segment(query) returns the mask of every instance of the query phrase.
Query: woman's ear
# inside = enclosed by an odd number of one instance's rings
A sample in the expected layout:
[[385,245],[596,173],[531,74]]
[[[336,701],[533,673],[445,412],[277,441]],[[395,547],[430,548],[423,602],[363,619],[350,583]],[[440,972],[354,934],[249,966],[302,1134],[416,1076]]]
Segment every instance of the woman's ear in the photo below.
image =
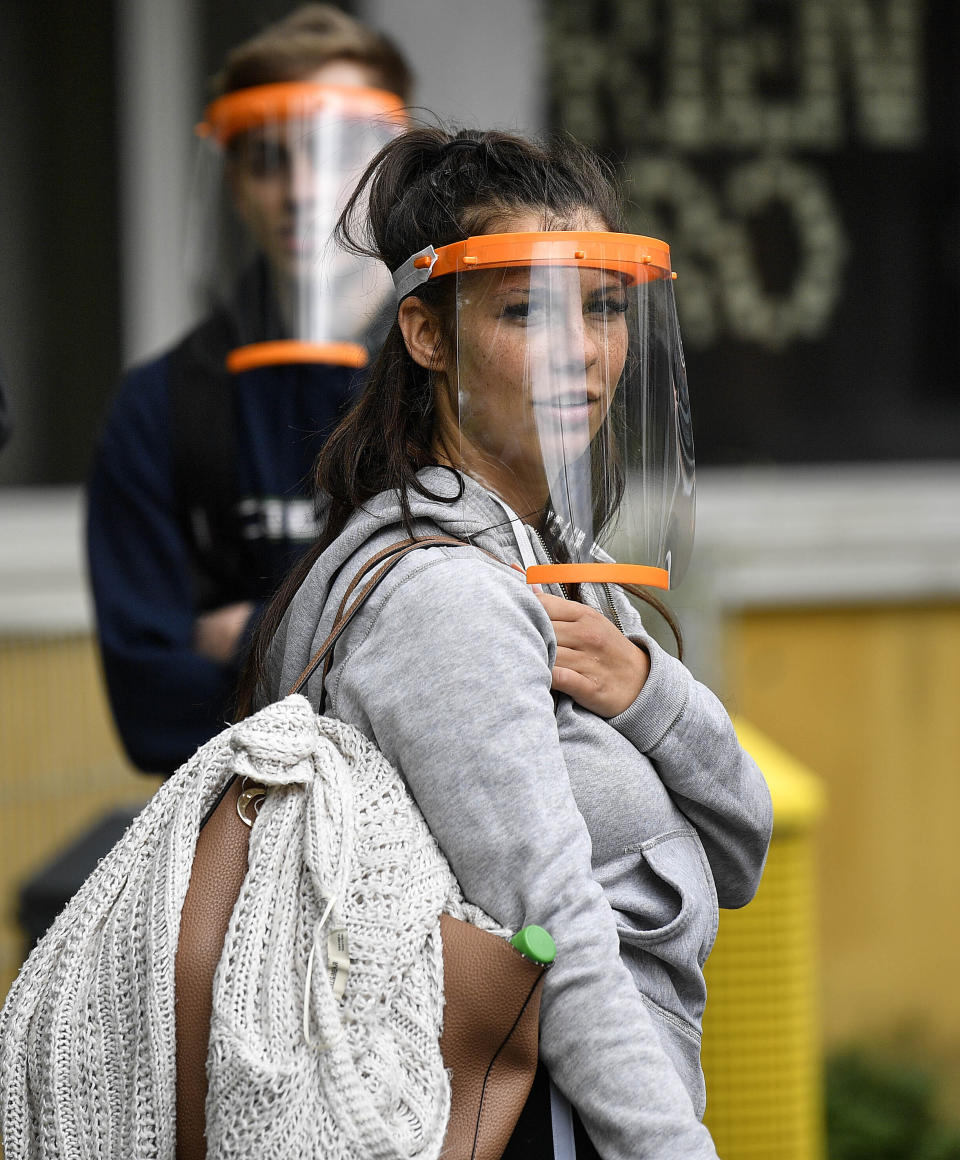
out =
[[438,372],[446,371],[442,347],[443,334],[439,317],[414,295],[406,298],[400,303],[398,311],[398,321],[408,352],[415,362],[426,369]]

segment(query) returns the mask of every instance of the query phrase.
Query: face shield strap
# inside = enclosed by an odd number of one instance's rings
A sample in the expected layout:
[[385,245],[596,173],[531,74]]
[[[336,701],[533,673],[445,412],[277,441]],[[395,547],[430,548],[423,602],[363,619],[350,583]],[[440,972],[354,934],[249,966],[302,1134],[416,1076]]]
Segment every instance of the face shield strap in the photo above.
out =
[[431,244],[414,254],[392,273],[393,280],[396,288],[398,303],[411,294],[431,277],[432,270],[438,259],[438,253]]
[[503,510],[511,526],[525,571],[537,566],[538,562],[533,550],[525,527],[517,514],[505,501],[495,494],[491,493],[492,498],[498,503]]

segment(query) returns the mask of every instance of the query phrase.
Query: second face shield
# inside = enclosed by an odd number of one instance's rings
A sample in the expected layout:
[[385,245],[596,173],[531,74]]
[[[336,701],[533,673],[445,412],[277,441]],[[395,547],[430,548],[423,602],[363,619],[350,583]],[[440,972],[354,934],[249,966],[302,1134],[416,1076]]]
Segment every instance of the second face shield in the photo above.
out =
[[379,90],[292,82],[251,87],[228,94],[211,104],[199,129],[202,150],[195,191],[189,254],[193,277],[207,308],[225,313],[236,339],[227,364],[234,373],[263,365],[316,362],[361,367],[379,341],[378,324],[390,297],[390,284],[377,262],[343,252],[333,242],[333,231],[340,212],[367,164],[384,144],[406,126],[400,99]]
[[694,458],[685,369],[676,314],[668,246],[651,238],[613,233],[534,233],[480,236],[440,250],[431,276],[450,270],[456,281],[455,349],[446,355],[446,438],[456,442],[449,455],[538,530],[555,564],[527,577],[532,580],[633,582],[667,589],[679,581],[689,560],[694,526]]

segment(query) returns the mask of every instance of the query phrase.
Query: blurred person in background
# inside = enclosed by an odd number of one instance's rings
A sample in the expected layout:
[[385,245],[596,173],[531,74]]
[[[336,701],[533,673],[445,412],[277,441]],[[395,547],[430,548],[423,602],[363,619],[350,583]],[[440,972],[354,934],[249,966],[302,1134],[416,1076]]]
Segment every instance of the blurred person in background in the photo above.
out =
[[386,38],[328,4],[308,4],[231,51],[212,85],[214,98],[199,129],[203,154],[192,206],[188,261],[208,305],[208,317],[173,349],[125,374],[98,445],[88,495],[87,547],[102,659],[113,714],[127,753],[142,770],[169,774],[219,729],[230,714],[240,659],[260,606],[317,531],[307,484],[315,456],[351,397],[370,354],[380,345],[382,309],[393,287],[373,263],[335,252],[330,236],[342,205],[370,157],[403,126],[412,76],[398,49]]

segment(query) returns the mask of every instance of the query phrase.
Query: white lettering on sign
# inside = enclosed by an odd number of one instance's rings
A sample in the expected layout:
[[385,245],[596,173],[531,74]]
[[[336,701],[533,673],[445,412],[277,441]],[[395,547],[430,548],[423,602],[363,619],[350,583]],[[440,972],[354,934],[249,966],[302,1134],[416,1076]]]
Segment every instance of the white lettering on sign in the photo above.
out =
[[594,140],[612,138],[625,144],[662,143],[684,150],[780,148],[832,150],[850,140],[874,148],[914,148],[923,140],[923,0],[668,0],[609,0],[602,8],[604,19],[598,32],[596,6],[576,0],[554,0],[548,39],[555,76],[554,95],[564,124],[574,135]]
[[[628,192],[635,207],[630,228],[671,239],[685,340],[691,347],[709,347],[723,334],[776,349],[825,334],[842,294],[849,247],[842,218],[823,159],[853,145],[876,150],[909,150],[921,147],[925,135],[923,84],[924,0],[605,0],[555,0],[550,8],[548,42],[554,70],[553,97],[563,126],[575,135],[628,153]],[[756,222],[775,210],[788,227],[796,259],[787,275],[772,279],[759,261]],[[711,178],[697,171],[697,154],[710,162]]]
[[[660,158],[635,162],[630,170],[631,191],[640,203],[665,206],[682,241],[672,254],[673,266],[683,272],[677,286],[682,298],[684,338],[691,347],[710,346],[722,330],[738,339],[780,348],[797,339],[813,339],[824,331],[841,295],[848,248],[842,222],[826,180],[814,166],[779,157],[762,157],[731,167],[719,198],[682,160]],[[767,284],[750,227],[751,220],[771,206],[782,209],[794,234],[798,259],[787,291],[776,292]],[[664,233],[659,221],[644,217],[645,230]]]

